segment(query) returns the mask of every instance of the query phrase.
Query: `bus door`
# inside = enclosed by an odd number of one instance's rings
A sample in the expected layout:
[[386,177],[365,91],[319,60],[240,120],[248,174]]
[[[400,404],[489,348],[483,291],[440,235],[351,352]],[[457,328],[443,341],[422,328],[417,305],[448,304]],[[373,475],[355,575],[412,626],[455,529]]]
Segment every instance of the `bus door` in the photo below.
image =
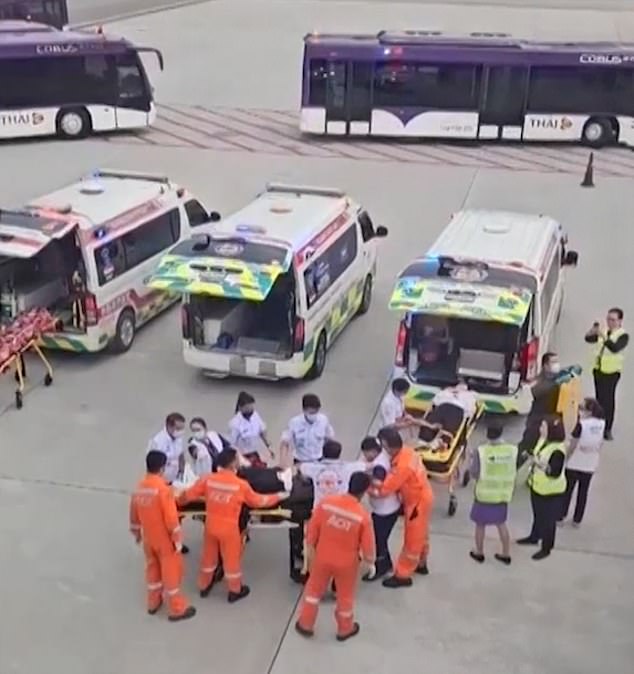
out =
[[329,64],[329,76],[327,81],[326,102],[326,133],[336,135],[369,135],[372,104],[373,67],[371,63],[339,61],[334,61]]
[[521,140],[524,117],[528,78],[528,68],[521,66],[496,66],[485,69],[480,105],[479,126],[478,138]]

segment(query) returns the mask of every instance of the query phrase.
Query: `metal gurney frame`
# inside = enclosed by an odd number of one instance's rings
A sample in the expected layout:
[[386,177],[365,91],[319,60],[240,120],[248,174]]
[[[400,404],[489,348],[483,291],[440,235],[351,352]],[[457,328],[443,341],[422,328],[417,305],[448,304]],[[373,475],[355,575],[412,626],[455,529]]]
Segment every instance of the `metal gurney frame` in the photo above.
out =
[[[249,529],[296,529],[300,527],[305,527],[307,520],[301,523],[293,521],[293,512],[291,508],[278,507],[267,509],[247,509],[248,514],[245,528],[242,532],[243,544],[247,542]],[[204,523],[206,517],[204,501],[196,501],[178,509],[179,517],[195,519]],[[303,549],[303,563],[301,574],[307,575],[307,558],[305,537],[304,536]],[[290,571],[294,571],[294,561],[292,546],[289,545],[289,559]],[[265,521],[270,518],[280,518],[277,522]]]
[[[447,485],[449,495],[448,516],[452,517],[457,509],[458,502],[455,489],[459,473],[467,455],[468,441],[484,412],[485,406],[477,400],[475,413],[469,417],[465,415],[459,427],[454,434],[448,448],[442,454],[447,456],[447,461],[441,461],[439,457],[435,459],[433,453],[427,447],[425,442],[419,440],[415,446],[415,450],[423,462],[430,478]],[[467,486],[470,478],[468,470],[463,472],[462,486]],[[437,464],[442,464],[444,470],[438,470]],[[419,418],[424,416],[418,413]]]

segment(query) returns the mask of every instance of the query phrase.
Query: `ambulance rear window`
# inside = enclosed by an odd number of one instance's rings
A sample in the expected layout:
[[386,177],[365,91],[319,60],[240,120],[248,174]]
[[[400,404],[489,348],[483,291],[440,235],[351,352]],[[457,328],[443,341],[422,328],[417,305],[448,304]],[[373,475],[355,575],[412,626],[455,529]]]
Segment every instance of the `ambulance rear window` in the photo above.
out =
[[212,257],[238,260],[256,265],[276,264],[283,265],[288,253],[287,249],[277,246],[247,240],[239,238],[212,238],[208,247],[200,246],[200,239],[190,239],[179,244],[171,251],[172,255],[195,258]]

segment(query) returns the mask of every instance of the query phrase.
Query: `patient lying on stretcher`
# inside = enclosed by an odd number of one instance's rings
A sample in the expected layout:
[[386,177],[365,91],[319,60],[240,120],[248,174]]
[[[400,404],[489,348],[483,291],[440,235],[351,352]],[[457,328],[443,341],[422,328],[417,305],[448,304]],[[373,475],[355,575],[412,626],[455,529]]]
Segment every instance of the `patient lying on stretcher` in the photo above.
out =
[[460,429],[465,418],[469,418],[475,415],[477,406],[475,394],[469,390],[465,382],[460,382],[455,386],[446,388],[438,392],[432,401],[432,406],[423,419],[418,421],[420,443],[434,452],[443,451],[449,448]]

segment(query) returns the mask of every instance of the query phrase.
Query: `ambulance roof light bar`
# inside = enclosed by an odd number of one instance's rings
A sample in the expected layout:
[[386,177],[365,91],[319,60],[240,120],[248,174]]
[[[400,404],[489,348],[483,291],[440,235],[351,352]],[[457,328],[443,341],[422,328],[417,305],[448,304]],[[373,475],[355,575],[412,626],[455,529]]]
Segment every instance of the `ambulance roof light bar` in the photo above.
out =
[[338,198],[343,198],[347,195],[343,190],[335,188],[306,186],[304,185],[297,185],[278,183],[268,183],[265,189],[266,193],[279,194],[294,194],[298,196],[306,195],[315,196],[320,196]]
[[129,171],[112,169],[98,169],[82,178],[82,180],[92,180],[100,178],[114,178],[155,182],[165,185],[170,185],[171,183],[170,179],[166,176],[142,172]]

